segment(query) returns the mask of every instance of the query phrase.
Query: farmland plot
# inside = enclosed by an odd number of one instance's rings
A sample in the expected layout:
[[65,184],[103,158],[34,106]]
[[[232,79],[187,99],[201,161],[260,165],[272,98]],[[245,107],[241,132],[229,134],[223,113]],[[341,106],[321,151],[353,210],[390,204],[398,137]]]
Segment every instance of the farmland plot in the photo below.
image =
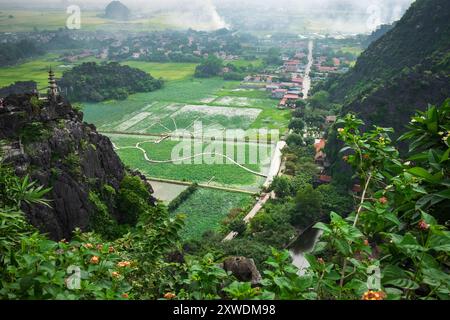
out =
[[202,105],[186,105],[174,103],[170,104],[160,103],[154,103],[145,106],[137,111],[126,114],[120,120],[109,122],[105,122],[99,126],[99,129],[104,131],[158,134],[169,133],[178,129],[192,130],[193,125],[197,121],[201,121],[205,129],[210,126],[231,129],[248,129],[258,117],[262,110],[254,108],[237,108]]
[[185,214],[187,217],[184,228],[181,232],[181,237],[186,240],[191,239],[200,239],[203,233],[209,230],[219,230],[221,226],[221,222],[233,208],[245,208],[254,201],[253,196],[244,194],[227,192],[223,191],[200,188],[178,207],[174,214]]
[[[257,192],[264,181],[264,177],[251,173],[220,155],[227,154],[234,160],[243,165],[247,169],[264,174],[268,173],[274,145],[258,145],[254,143],[239,143],[235,144],[225,143],[208,143],[200,141],[192,141],[186,154],[184,145],[177,141],[166,140],[157,143],[154,138],[143,136],[119,135],[110,135],[111,140],[118,149],[117,152],[126,165],[134,169],[138,169],[149,177],[192,182],[207,183],[213,186],[232,187],[249,191]],[[153,163],[145,160],[143,152],[135,147],[137,143],[147,154],[148,158],[154,161],[162,161],[159,163]],[[187,154],[193,158],[184,159]],[[183,159],[185,160],[173,162],[171,160]],[[204,156],[203,152],[209,153]]]

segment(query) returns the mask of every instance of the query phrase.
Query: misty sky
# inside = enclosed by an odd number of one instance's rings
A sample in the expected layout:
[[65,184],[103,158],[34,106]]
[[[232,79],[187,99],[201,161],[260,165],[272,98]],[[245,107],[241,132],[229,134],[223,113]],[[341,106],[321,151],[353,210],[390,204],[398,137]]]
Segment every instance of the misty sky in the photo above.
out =
[[[376,24],[390,23],[399,19],[414,0],[120,0],[135,12],[144,13],[163,10],[174,15],[174,20],[189,27],[195,27],[196,23],[200,29],[215,29],[227,26],[227,17],[220,14],[221,9],[239,10],[256,8],[269,10],[282,11],[286,14],[310,13],[312,18],[325,16],[336,30],[348,28],[352,25],[359,32],[369,32],[374,29]],[[71,4],[77,4],[86,9],[101,9],[112,0],[0,0],[0,10],[2,5],[27,5],[37,7],[57,5],[61,7]],[[342,11],[355,13],[350,19],[348,15],[338,15]],[[378,18],[373,20],[374,13]]]

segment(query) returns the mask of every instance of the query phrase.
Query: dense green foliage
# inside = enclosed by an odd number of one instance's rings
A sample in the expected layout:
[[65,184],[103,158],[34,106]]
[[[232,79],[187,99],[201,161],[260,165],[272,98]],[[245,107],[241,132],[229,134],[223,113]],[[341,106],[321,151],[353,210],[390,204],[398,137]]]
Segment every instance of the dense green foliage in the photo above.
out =
[[[243,236],[227,243],[220,242],[221,236],[213,233],[205,234],[201,241],[190,243],[185,249],[187,254],[182,261],[167,262],[163,259],[177,244],[181,221],[169,219],[166,208],[147,206],[141,207],[136,225],[131,232],[112,242],[101,240],[98,235],[77,233],[71,242],[53,242],[38,234],[26,223],[19,208],[21,201],[47,203],[40,198],[48,191],[35,187],[29,180],[16,177],[10,168],[1,163],[1,225],[0,296],[11,299],[26,298],[49,299],[142,299],[163,297],[167,299],[398,299],[447,299],[450,292],[450,277],[447,271],[449,266],[450,234],[444,224],[448,224],[448,215],[442,215],[442,208],[448,208],[450,203],[448,192],[450,146],[449,142],[450,104],[450,99],[442,107],[430,107],[428,111],[413,118],[409,132],[402,137],[410,143],[411,152],[406,161],[400,158],[389,137],[391,130],[378,127],[366,133],[359,131],[363,122],[350,115],[340,121],[339,137],[347,145],[341,152],[350,152],[346,159],[361,180],[363,191],[355,208],[347,211],[338,198],[319,208],[309,200],[334,193],[332,185],[313,188],[307,185],[301,187],[292,201],[281,200],[268,203],[246,229]],[[299,203],[308,204],[311,211],[330,210],[330,223],[319,223],[314,227],[322,230],[323,234],[314,252],[306,256],[310,267],[299,277],[287,251],[269,250],[270,245],[281,250],[295,233],[289,222]],[[263,281],[256,287],[237,281],[217,264],[223,256],[241,254],[254,258],[263,275]],[[124,194],[131,192],[141,197],[147,196],[147,190],[130,176],[121,185]],[[80,290],[71,290],[70,285],[78,285]]]
[[[318,223],[315,227],[324,233],[314,252],[306,256],[310,266],[302,276],[298,276],[296,268],[291,265],[288,251],[272,250],[272,256],[267,261],[268,269],[263,272],[264,279],[258,288],[253,288],[248,284],[234,282],[224,289],[228,297],[236,299],[362,299],[366,300],[399,299],[448,299],[450,287],[449,264],[450,232],[432,216],[439,217],[441,207],[447,208],[450,200],[448,195],[449,163],[450,146],[449,141],[450,100],[440,108],[431,107],[429,111],[414,118],[411,131],[403,137],[411,142],[411,160],[407,161],[400,159],[398,151],[393,147],[388,135],[391,130],[376,127],[373,131],[362,133],[359,129],[363,122],[350,115],[340,122],[344,127],[339,130],[339,136],[348,146],[342,151],[351,150],[352,154],[346,159],[356,171],[364,186],[358,206],[345,218],[331,211],[329,224]],[[252,228],[256,228],[258,220],[267,221],[257,217],[252,223]],[[218,285],[217,280],[223,279],[221,275],[208,283]],[[191,297],[196,297],[191,291]],[[412,161],[417,161],[413,166]]]
[[37,47],[35,43],[29,40],[22,40],[15,43],[6,43],[0,44],[0,66],[5,66],[15,64],[24,59],[43,54],[43,50]]
[[[22,178],[17,177],[9,166],[0,162],[0,299],[102,299],[155,298],[159,296],[159,288],[153,284],[160,281],[164,263],[163,257],[178,239],[177,234],[182,226],[182,218],[169,219],[167,210],[147,205],[144,211],[139,212],[139,221],[133,231],[114,241],[108,242],[95,233],[83,234],[77,230],[71,242],[64,240],[57,242],[49,240],[29,225],[20,209],[22,203],[31,204],[52,205],[49,201],[41,198],[50,190],[38,187],[26,177]],[[136,187],[134,179],[128,179],[122,184],[122,189]],[[99,197],[92,193],[90,198],[103,210]]]
[[131,94],[139,92],[150,92],[161,88],[163,84],[162,80],[155,79],[150,75],[141,70],[111,62],[111,63],[101,65],[94,62],[88,62],[75,67],[69,71],[64,72],[63,76],[58,83],[63,91],[71,101],[75,101],[86,102],[86,101],[97,102],[110,99],[121,100],[125,99]]
[[124,214],[123,218],[121,222],[125,224],[134,225],[137,223],[140,213],[148,210],[149,203],[150,197],[150,193],[146,186],[142,182],[140,178],[136,176],[131,176],[127,175],[123,180],[120,185],[117,200],[117,206],[120,212]]
[[196,67],[195,73],[195,77],[202,78],[206,78],[213,77],[218,75],[222,72],[223,64],[222,60],[221,60],[214,56],[209,56],[209,57]]

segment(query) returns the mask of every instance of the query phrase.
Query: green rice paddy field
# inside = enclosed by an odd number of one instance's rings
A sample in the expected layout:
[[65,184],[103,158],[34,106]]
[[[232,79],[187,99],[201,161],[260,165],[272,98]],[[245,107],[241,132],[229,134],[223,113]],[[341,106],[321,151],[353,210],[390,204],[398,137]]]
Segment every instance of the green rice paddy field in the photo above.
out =
[[[17,81],[27,81],[32,80],[37,82],[39,89],[45,89],[48,84],[48,72],[50,65],[55,73],[56,77],[61,77],[64,71],[70,69],[71,65],[67,65],[57,60],[59,55],[53,54],[49,54],[39,58],[13,66],[4,67],[0,67],[0,87],[7,86]],[[79,64],[83,62],[94,61],[99,61],[95,57],[90,57],[79,61],[75,64]]]
[[189,197],[175,212],[175,214],[186,214],[185,226],[180,235],[184,239],[200,239],[203,233],[209,230],[220,230],[221,222],[233,208],[244,208],[249,206],[254,200],[253,196],[245,194],[228,192],[217,190],[199,188],[196,192]]
[[[164,161],[172,159],[172,150],[180,145],[179,141],[164,140],[156,145],[155,138],[143,136],[118,135],[114,134],[109,136],[114,144],[118,148],[117,152],[126,165],[134,169],[138,169],[149,177],[191,182],[208,183],[213,186],[230,187],[250,191],[257,192],[264,181],[264,178],[251,173],[219,156],[201,156],[178,163],[151,163],[145,160],[142,151],[134,147],[140,142],[140,147],[144,149],[151,160]],[[240,144],[236,145],[226,144],[202,143],[198,141],[200,152],[214,152],[222,154],[227,154],[232,151],[235,162],[242,157],[243,166],[254,171],[264,173],[268,171],[273,150],[269,147],[259,154],[260,149],[254,149],[250,151],[251,146],[255,148],[256,144]],[[176,158],[180,159],[197,154],[194,143],[187,144],[192,152],[180,150],[176,152]],[[249,164],[251,151],[255,156],[256,164]]]
[[[171,116],[186,105],[204,106],[206,113],[196,114],[190,110],[189,115],[178,112],[176,120],[179,129],[186,128],[193,120],[200,118],[205,125],[217,124],[227,128],[239,128],[243,129],[258,128],[279,129],[285,133],[290,117],[290,111],[276,109],[277,101],[269,98],[266,92],[238,89],[239,82],[227,82],[220,78],[204,79],[189,78],[184,80],[168,82],[163,89],[148,93],[140,93],[130,96],[126,101],[108,101],[100,103],[85,103],[84,108],[86,120],[95,124],[103,131],[118,131],[148,133],[163,133],[176,128]],[[224,117],[224,113],[218,109],[215,116],[213,107],[230,107],[229,115]],[[244,108],[245,110],[238,111],[234,110],[235,114],[243,119],[233,118],[233,108]],[[166,128],[154,123],[161,122]]]

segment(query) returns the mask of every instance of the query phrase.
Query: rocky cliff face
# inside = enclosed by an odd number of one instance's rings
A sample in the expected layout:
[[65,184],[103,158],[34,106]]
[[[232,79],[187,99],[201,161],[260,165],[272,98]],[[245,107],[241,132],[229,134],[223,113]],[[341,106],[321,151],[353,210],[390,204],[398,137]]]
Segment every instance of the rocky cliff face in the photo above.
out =
[[[13,165],[17,174],[21,176],[30,175],[31,179],[41,185],[52,188],[50,192],[46,197],[51,200],[50,207],[39,205],[28,206],[24,204],[24,209],[31,223],[54,239],[70,238],[73,230],[78,227],[84,230],[89,229],[89,220],[94,211],[93,205],[89,202],[89,192],[101,190],[107,185],[117,190],[126,173],[124,166],[114,151],[111,141],[97,132],[95,126],[84,123],[82,113],[72,108],[72,106],[59,98],[55,101],[43,101],[32,95],[22,95],[6,97],[0,107],[0,140],[6,140],[6,145],[3,149],[5,161]],[[121,214],[116,211],[113,204],[108,204],[110,213],[119,221]]]

